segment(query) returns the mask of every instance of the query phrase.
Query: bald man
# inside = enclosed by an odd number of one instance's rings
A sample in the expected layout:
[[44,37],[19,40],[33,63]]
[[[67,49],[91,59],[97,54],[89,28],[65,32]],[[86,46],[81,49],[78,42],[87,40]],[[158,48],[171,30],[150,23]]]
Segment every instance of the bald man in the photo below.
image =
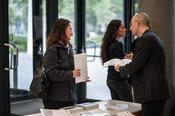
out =
[[115,67],[115,70],[120,72],[120,75],[123,77],[130,74],[134,74],[133,81],[133,85],[135,101],[142,104],[142,116],[163,116],[163,112],[166,100],[167,99],[169,98],[168,86],[167,84],[165,64],[165,53],[163,44],[158,36],[151,32],[150,27],[150,23],[149,18],[147,14],[143,12],[141,12],[132,17],[130,28],[132,34],[137,36],[138,38],[134,51],[133,56],[132,62],[124,66],[119,66],[119,65]]

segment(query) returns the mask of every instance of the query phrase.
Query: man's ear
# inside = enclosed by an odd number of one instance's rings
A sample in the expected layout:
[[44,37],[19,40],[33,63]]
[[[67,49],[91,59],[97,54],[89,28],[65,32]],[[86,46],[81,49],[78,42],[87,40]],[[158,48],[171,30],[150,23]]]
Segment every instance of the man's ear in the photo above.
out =
[[141,22],[139,21],[135,22],[138,23],[136,24],[140,26]]

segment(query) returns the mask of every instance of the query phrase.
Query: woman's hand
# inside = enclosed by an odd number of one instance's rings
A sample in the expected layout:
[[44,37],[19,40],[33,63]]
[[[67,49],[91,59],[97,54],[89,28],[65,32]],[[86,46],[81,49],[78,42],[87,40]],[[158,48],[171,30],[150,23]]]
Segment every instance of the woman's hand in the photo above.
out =
[[125,57],[123,58],[130,59],[132,60],[133,58],[133,53],[132,52],[129,54],[125,54]]
[[80,70],[81,69],[76,69],[72,71],[73,73],[73,78],[79,77],[81,75]]

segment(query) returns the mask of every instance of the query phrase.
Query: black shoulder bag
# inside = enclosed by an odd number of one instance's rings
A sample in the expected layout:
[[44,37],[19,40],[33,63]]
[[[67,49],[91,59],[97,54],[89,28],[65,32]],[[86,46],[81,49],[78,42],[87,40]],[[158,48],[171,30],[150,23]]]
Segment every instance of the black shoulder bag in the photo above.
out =
[[[40,98],[44,100],[46,100],[48,96],[48,89],[50,84],[48,75],[46,73],[43,66],[42,61],[42,59],[39,63],[39,65],[38,65],[33,79],[30,86],[30,90],[34,96]],[[59,51],[57,47],[57,54],[59,60]]]
[[50,82],[49,84],[49,80],[48,76],[44,70],[42,63],[42,60],[41,60],[38,66],[35,74],[30,86],[30,89],[32,93],[34,96],[42,99],[45,100],[47,99],[47,94],[49,86]]

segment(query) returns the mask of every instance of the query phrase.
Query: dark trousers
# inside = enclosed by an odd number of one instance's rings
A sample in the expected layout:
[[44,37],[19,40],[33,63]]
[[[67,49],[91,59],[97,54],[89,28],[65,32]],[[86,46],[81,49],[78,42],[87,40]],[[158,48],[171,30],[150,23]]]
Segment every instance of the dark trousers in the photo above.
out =
[[46,109],[59,109],[63,107],[73,106],[74,104],[74,102],[62,102],[52,101],[44,100],[43,102],[45,110]]
[[129,84],[128,79],[123,80],[119,81],[118,80],[114,80],[107,78],[107,84],[110,90],[111,96],[112,99],[115,100],[127,101],[132,102],[132,98],[131,89]]
[[163,113],[166,100],[160,100],[158,101],[154,101],[150,102],[142,103],[142,116],[163,116]]

